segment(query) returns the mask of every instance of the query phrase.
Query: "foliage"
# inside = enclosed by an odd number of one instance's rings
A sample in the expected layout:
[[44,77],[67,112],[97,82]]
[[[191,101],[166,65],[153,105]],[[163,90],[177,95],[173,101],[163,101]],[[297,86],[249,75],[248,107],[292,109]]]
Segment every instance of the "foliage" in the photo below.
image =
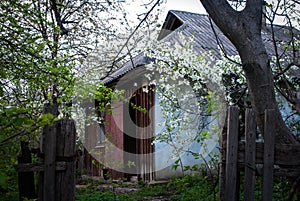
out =
[[3,193],[1,194],[2,198],[1,196],[2,201],[14,201],[19,199],[19,195],[16,188],[14,188],[9,191],[5,193]]
[[174,163],[174,169],[180,167],[183,173],[186,165],[182,159],[184,156],[196,154],[202,157],[194,158],[196,163],[202,163],[209,153],[217,143],[218,138],[217,123],[217,118],[222,110],[222,104],[220,104],[223,95],[222,74],[221,69],[213,67],[213,56],[212,52],[201,53],[201,55],[194,51],[194,45],[195,41],[193,36],[186,36],[181,33],[178,33],[179,41],[173,44],[157,42],[146,54],[150,57],[155,58],[155,61],[146,66],[149,73],[145,75],[149,79],[150,83],[155,85],[155,91],[158,101],[158,107],[161,114],[159,121],[159,131],[155,133],[155,141],[156,145],[163,144],[167,144],[172,150],[170,154]]
[[123,100],[124,98],[124,91],[122,90],[114,90],[102,84],[100,84],[96,90],[95,93],[95,100],[97,101],[98,107],[99,112],[106,112],[111,113],[111,111],[108,111],[109,107],[110,107],[112,102],[118,102]]
[[[114,188],[109,188],[103,189],[96,185],[87,185],[86,187],[77,189],[76,194],[76,200],[80,201],[91,200],[151,200],[155,199],[166,200],[217,200],[217,194],[218,187],[212,181],[209,177],[204,177],[194,174],[196,175],[189,175],[182,178],[174,178],[167,184],[161,184],[149,185],[145,183],[145,185],[134,185],[132,184],[128,186],[125,184],[115,184]],[[137,189],[126,193],[122,192],[117,192],[116,188],[124,188],[128,188]]]
[[[294,108],[300,111],[297,97],[289,96],[295,92],[285,77],[291,67],[295,67],[299,68],[298,49],[296,43],[299,33],[295,28],[298,24],[299,13],[297,7],[300,3],[296,1],[258,1],[250,6],[250,1],[229,1],[225,0],[215,1],[200,0],[212,19],[228,39],[232,42],[241,58],[242,67],[247,79],[247,84],[249,92],[251,96],[251,105],[255,112],[258,127],[263,133],[264,129],[263,123],[264,119],[263,112],[267,109],[273,108],[276,112],[276,135],[276,141],[280,143],[297,143],[297,142],[285,124],[279,111],[275,97],[274,78],[281,77],[284,81],[286,86],[284,91],[288,96]],[[270,67],[270,56],[276,56],[276,65],[280,72],[279,74],[275,74]],[[222,46],[223,41],[216,35],[217,40],[224,54],[228,57],[228,53]],[[242,4],[240,9],[234,5],[230,7],[229,4]],[[274,24],[280,22],[286,26],[280,26]],[[284,63],[278,62],[284,58]],[[292,48],[283,48],[286,46]],[[288,55],[289,59],[285,59]]]
[[1,171],[1,180],[6,182],[0,182],[1,193],[11,190],[7,187],[13,184],[7,181],[14,181],[16,178],[16,173],[13,167],[17,162],[16,156],[19,150],[19,140],[28,140],[33,144],[38,140],[37,132],[40,127],[50,123],[54,120],[53,115],[49,114],[43,114],[43,104],[51,102],[66,102],[70,96],[67,92],[70,90],[73,80],[71,71],[72,63],[67,64],[63,61],[65,55],[57,56],[52,55],[56,50],[55,41],[49,38],[47,40],[38,29],[39,24],[47,24],[49,29],[53,28],[49,36],[56,33],[55,24],[50,22],[42,16],[41,12],[37,8],[37,2],[21,1],[1,1],[0,5],[1,15],[0,19],[1,29],[0,38],[1,58],[0,62],[1,66],[0,81],[0,141],[1,163],[0,167]]
[[13,144],[10,143],[6,145],[8,146],[2,146],[0,150],[1,157],[0,155],[1,162],[0,165],[1,170],[0,177],[0,194],[3,195],[13,195],[12,191],[13,192],[17,192],[16,180],[17,178],[17,173],[13,166],[17,164],[17,158],[16,160],[15,154],[19,152],[19,148]]
[[[229,105],[235,105],[239,107],[240,111],[245,111],[245,109],[251,107],[251,103],[247,85],[246,78],[241,65],[239,56],[232,56],[228,59],[224,58],[217,61],[215,67],[223,70],[222,78],[223,82],[225,88],[226,100]],[[299,134],[299,115],[292,105],[293,101],[289,98],[290,96],[285,84],[285,83],[289,83],[292,87],[288,89],[294,91],[299,91],[299,79],[295,73],[297,68],[295,66],[288,70],[287,71],[283,78],[276,76],[274,78],[276,89],[276,99],[283,118],[286,124],[297,137]],[[288,57],[277,60],[276,57],[272,57],[271,64],[272,71],[276,75],[280,75],[280,70],[278,65],[284,65],[289,58]]]
[[[81,187],[76,190],[76,200],[80,201],[107,200],[151,200],[159,198],[161,200],[178,200],[187,201],[200,200],[215,201],[219,200],[218,183],[219,179],[217,174],[207,175],[203,172],[203,174],[192,174],[181,177],[174,177],[166,184],[160,184],[150,185],[144,182],[143,185],[139,184],[112,184],[108,183],[104,184],[102,180],[96,181],[87,180],[87,184],[85,187]],[[273,195],[273,199],[277,201],[286,200],[289,192],[289,183],[287,179],[283,177],[275,177],[274,180]],[[262,200],[262,177],[256,177],[255,190],[255,200]],[[239,200],[244,200],[243,193],[244,189],[243,174],[241,174],[240,181],[240,196]],[[117,188],[122,189],[122,188],[137,189],[126,193],[116,191]],[[99,185],[107,186],[104,188],[100,188]]]
[[168,189],[165,185],[156,185],[152,186],[146,186],[142,188],[137,192],[136,191],[136,195],[139,199],[143,199],[144,197],[159,196],[169,195],[170,193]]
[[[94,100],[97,99],[97,106],[102,113],[110,103],[121,98],[122,91],[113,90],[103,85],[103,80],[109,77],[112,73],[123,65],[125,61],[132,62],[133,57],[137,55],[151,41],[153,34],[157,34],[158,17],[161,13],[162,6],[165,1],[156,2],[152,1],[145,3],[126,1],[121,0],[115,1],[105,1],[95,0],[93,4],[87,3],[91,10],[99,7],[103,7],[99,11],[95,10],[95,21],[92,26],[97,26],[98,30],[94,27],[89,29],[94,32],[97,31],[97,38],[85,39],[88,40],[88,44],[94,44],[94,48],[87,54],[83,56],[82,63],[76,67],[76,81],[74,91],[73,110],[73,114],[76,120],[77,126],[80,136],[84,136],[84,127],[86,119],[89,125],[93,121],[97,121],[97,116],[93,113],[85,114],[84,110],[93,110],[96,106]],[[133,7],[138,10],[132,12]],[[150,13],[149,7],[153,8]]]
[[[1,163],[0,186],[1,194],[9,190],[8,180],[16,180],[16,174],[12,166],[16,164],[16,157],[19,151],[19,140],[30,141],[30,147],[38,146],[39,134],[40,127],[51,123],[57,115],[43,114],[44,105],[50,103],[57,103],[59,108],[59,117],[70,117],[70,107],[74,93],[75,78],[80,78],[82,66],[89,55],[98,48],[102,50],[101,58],[108,58],[109,48],[115,48],[113,45],[109,46],[102,41],[109,41],[113,38],[120,38],[121,29],[127,33],[132,30],[131,21],[126,18],[127,13],[124,7],[126,2],[122,1],[95,0],[89,1],[58,0],[20,1],[9,0],[0,2],[0,56],[0,129],[0,141]],[[114,57],[110,56],[110,63],[114,63],[114,59],[119,61],[124,55]],[[116,22],[123,26],[116,26]]]
[[217,178],[210,178],[206,176],[200,176],[195,174],[193,175],[186,175],[185,177],[181,178],[176,178],[171,181],[168,185],[168,187],[174,191],[174,195],[171,200],[186,200],[184,201],[193,200],[214,200],[214,201],[218,200],[218,187],[217,183],[214,183],[213,180],[217,180]]
[[[145,197],[151,197],[156,196],[167,195],[168,193],[168,189],[163,185],[147,186],[149,185],[138,185],[138,190],[136,191],[132,191],[128,193],[117,193],[115,189],[116,187],[122,188],[122,185],[127,186],[124,184],[112,184],[115,185],[113,188],[106,189],[100,189],[94,186],[88,185],[85,188],[77,190],[76,199],[76,200],[81,201],[85,201],[92,200],[90,201],[99,200],[108,200],[106,201],[113,200],[123,200],[125,201],[130,200],[134,201],[135,200],[144,200]],[[136,186],[131,185],[127,187],[130,188],[136,188]]]
[[77,200],[81,201],[86,200],[114,200],[114,199],[115,196],[113,192],[109,192],[101,191],[94,185],[93,186],[94,182],[89,181],[89,184],[84,188],[77,189],[76,201]]
[[[283,177],[274,177],[273,188],[273,200],[279,201],[283,201],[286,200],[289,194],[290,190],[290,185],[287,178]],[[263,178],[261,177],[256,177],[256,180],[254,194],[254,200],[262,200]],[[239,200],[244,200],[244,194],[243,194],[245,186],[243,182],[240,186],[240,196]],[[240,180],[243,181],[244,176],[242,173],[241,176]]]
[[[157,33],[158,17],[161,13],[161,6],[164,1],[148,1],[148,3],[143,2],[125,1],[119,1],[122,6],[119,10],[106,10],[105,16],[110,16],[116,19],[106,21],[104,19],[100,22],[110,26],[115,31],[99,29],[103,32],[101,38],[99,38],[98,45],[85,59],[76,69],[76,82],[74,88],[74,98],[72,104],[72,116],[76,123],[76,130],[78,134],[78,140],[88,151],[92,155],[99,159],[93,149],[96,145],[96,140],[86,137],[91,135],[86,135],[86,129],[92,126],[98,130],[106,131],[102,126],[107,123],[103,121],[104,113],[114,115],[114,109],[119,106],[113,102],[124,101],[123,89],[119,90],[117,86],[105,86],[102,84],[110,81],[113,72],[126,62],[133,62],[134,57],[153,39],[153,35]],[[105,156],[100,158],[111,158],[115,151],[110,151],[113,143],[109,143],[111,138],[111,134],[106,132],[102,141],[106,143],[105,152]],[[115,160],[111,162],[118,167],[126,165],[121,161]],[[145,112],[145,109],[137,105],[130,105],[141,112]],[[139,8],[136,12],[132,12],[132,7]],[[86,143],[89,139],[92,143]],[[99,15],[100,19],[103,16]]]

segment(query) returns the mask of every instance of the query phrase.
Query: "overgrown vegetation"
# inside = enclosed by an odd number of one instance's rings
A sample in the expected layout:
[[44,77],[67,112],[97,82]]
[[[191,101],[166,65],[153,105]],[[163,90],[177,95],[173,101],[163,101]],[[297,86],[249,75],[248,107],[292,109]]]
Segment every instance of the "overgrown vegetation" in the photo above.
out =
[[[95,201],[99,200],[108,201],[122,200],[126,201],[151,200],[169,200],[174,201],[178,200],[185,201],[219,201],[219,190],[217,180],[218,182],[218,175],[214,175],[213,177],[196,174],[191,175],[187,175],[181,178],[175,177],[171,179],[168,183],[151,185],[143,182],[138,182],[137,184],[127,183],[121,183],[119,184],[106,182],[102,180],[94,181],[89,180],[84,187],[77,188],[76,197],[76,201]],[[273,198],[274,201],[285,201],[288,195],[289,189],[288,180],[282,177],[274,179]],[[255,189],[255,200],[262,200],[262,177],[257,177]],[[240,196],[239,200],[244,200],[243,193],[244,186],[243,181],[243,175],[241,175]],[[127,191],[121,190],[123,189],[127,189]]]
[[[108,55],[109,50],[101,54],[97,52],[91,55],[94,50],[99,47],[103,38],[109,40],[119,34],[118,26],[111,27],[111,23],[106,23],[113,18],[120,21],[127,33],[131,31],[124,8],[116,1],[16,1],[10,0],[0,2],[0,39],[0,149],[0,195],[2,200],[17,200],[17,173],[13,167],[17,162],[19,151],[19,140],[30,141],[32,146],[37,146],[41,127],[52,122],[56,118],[50,114],[42,114],[44,104],[56,102],[60,105],[61,116],[70,116],[69,107],[73,93],[74,81],[74,73],[84,62],[85,58],[89,57],[89,68],[85,71],[81,71],[82,76],[88,72],[100,72],[103,68],[103,60],[109,60],[105,65],[104,73],[100,75],[105,77],[119,66],[120,61],[127,56],[131,56],[130,52],[139,40],[134,39],[130,48],[126,42],[127,50],[121,54],[119,48],[105,42],[103,46],[108,46],[114,51]],[[117,193],[115,189],[124,184],[116,184],[110,189],[98,189],[99,183],[87,183],[86,186],[77,190],[77,200],[143,200],[155,196],[162,196],[169,200],[218,200],[218,194],[217,175],[200,176],[196,174],[173,179],[166,185],[149,186],[140,182],[136,191],[125,193]],[[169,57],[168,63],[174,63],[169,70],[175,73],[174,80],[178,82],[178,76],[183,77],[202,98],[203,103],[209,109],[201,110],[205,116],[212,111],[212,92],[200,89],[209,77],[201,76],[200,72],[185,63],[180,59],[176,62],[175,58]],[[275,62],[274,75],[277,93],[281,95],[296,106],[299,102],[298,98],[299,88],[299,78],[287,75],[283,76],[289,69],[293,70],[298,64],[285,65],[281,66],[282,62],[278,56]],[[181,143],[174,143],[178,129],[177,125],[186,123],[187,128],[191,127],[191,119],[183,114],[175,111],[179,98],[175,97],[171,105],[166,105],[166,111],[172,112],[176,116],[165,115],[169,123],[166,127],[166,132],[157,139],[169,143],[174,149],[176,157],[180,163],[180,152],[192,151],[185,150]],[[206,75],[223,75],[226,82],[235,84],[233,88],[226,88],[228,97],[235,99],[234,104],[241,105],[248,107],[250,102],[247,95],[246,80],[241,71],[232,69],[226,73],[216,69],[205,68],[209,70]],[[284,200],[289,190],[287,180],[283,178],[277,178],[274,185],[274,200]],[[179,52],[181,56],[185,55],[194,66],[198,67],[207,63],[202,57],[196,57],[192,51],[192,43],[187,43],[185,52]],[[97,97],[103,106],[112,98],[112,91],[99,87]],[[290,113],[283,118],[293,132],[299,135],[299,118],[292,119]],[[210,139],[207,133],[208,124],[203,124],[203,131],[198,138],[192,138],[199,143]],[[293,37],[290,44],[285,45],[286,50],[293,49],[296,53],[299,49],[299,42]],[[261,180],[258,179],[256,190],[256,199],[260,201],[261,191]],[[272,14],[272,5],[268,5],[268,18],[274,29]],[[162,98],[167,96],[167,91],[173,95],[171,88],[167,84],[162,92]],[[182,170],[194,170],[194,168],[181,165]],[[192,153],[194,157],[202,158],[202,154]],[[87,75],[86,83],[95,74]],[[275,11],[280,5],[278,0],[278,5],[273,5]],[[290,7],[292,12],[294,6],[299,4],[293,3]],[[97,18],[100,12],[104,13],[102,18]],[[143,111],[139,106],[131,105],[137,109]],[[286,12],[290,9],[284,9],[283,14],[287,16]],[[186,134],[194,133],[187,129]],[[91,91],[94,100],[95,91]],[[205,123],[212,120],[203,119]],[[217,82],[222,79],[212,79]],[[165,54],[169,52],[162,52],[158,54]],[[288,110],[294,114],[295,110]],[[118,16],[119,12],[125,15]],[[186,75],[191,75],[187,80]],[[178,91],[178,86],[173,89]],[[116,12],[112,17],[112,11]],[[95,68],[98,64],[101,68]],[[188,107],[185,111],[190,112]],[[182,138],[177,141],[183,142]],[[181,63],[183,67],[179,68]],[[189,143],[188,139],[184,139]]]
[[[132,41],[126,43],[126,50],[120,50],[124,44],[136,23],[129,19],[126,7],[128,1],[118,0],[114,1],[102,0],[81,1],[77,0],[38,0],[19,1],[11,0],[0,1],[0,109],[0,199],[17,200],[17,173],[14,167],[17,163],[17,157],[20,151],[20,141],[30,142],[30,148],[36,149],[39,147],[40,131],[41,127],[51,123],[58,118],[70,117],[73,97],[84,99],[87,97],[78,97],[85,94],[74,94],[75,80],[83,80],[82,76],[88,73],[88,79],[84,80],[89,83],[91,77],[95,80],[98,75],[102,77],[118,67],[119,62],[122,63],[127,54],[133,55],[133,49],[137,42],[136,38],[142,39],[137,33],[131,37]],[[43,114],[44,104],[57,103],[57,110],[55,115]],[[86,87],[82,89],[87,93],[92,93],[94,99],[95,93]],[[91,86],[96,89],[99,83],[99,78],[96,83]],[[110,44],[114,40],[118,40],[119,44]],[[82,88],[81,82],[75,82]],[[138,15],[142,18],[146,13]],[[101,97],[105,102],[105,97],[95,94]],[[153,21],[149,20],[147,27]],[[159,13],[157,9],[154,15]],[[147,6],[141,5],[142,9]],[[144,12],[141,8],[139,12]],[[89,59],[89,64],[85,63]],[[101,65],[101,70],[97,67]]]

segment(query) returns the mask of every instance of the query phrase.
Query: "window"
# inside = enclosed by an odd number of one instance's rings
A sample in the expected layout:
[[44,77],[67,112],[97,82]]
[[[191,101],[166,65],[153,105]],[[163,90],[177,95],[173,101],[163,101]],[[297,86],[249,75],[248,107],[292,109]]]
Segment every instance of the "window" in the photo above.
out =
[[103,144],[105,141],[105,130],[104,123],[102,119],[101,118],[98,122],[99,127],[99,131],[97,137],[97,144]]

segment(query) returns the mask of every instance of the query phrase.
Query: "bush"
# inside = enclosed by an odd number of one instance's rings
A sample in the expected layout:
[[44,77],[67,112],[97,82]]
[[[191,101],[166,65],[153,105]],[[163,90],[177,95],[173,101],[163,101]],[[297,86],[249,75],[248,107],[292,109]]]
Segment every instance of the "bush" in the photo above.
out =
[[213,201],[218,200],[218,182],[217,184],[218,179],[216,175],[214,178],[210,178],[207,176],[200,176],[196,174],[192,175],[187,175],[182,178],[174,178],[168,185],[169,188],[173,191],[175,195],[171,197],[174,200],[182,200],[186,201],[193,200],[202,200],[200,201],[208,200]]

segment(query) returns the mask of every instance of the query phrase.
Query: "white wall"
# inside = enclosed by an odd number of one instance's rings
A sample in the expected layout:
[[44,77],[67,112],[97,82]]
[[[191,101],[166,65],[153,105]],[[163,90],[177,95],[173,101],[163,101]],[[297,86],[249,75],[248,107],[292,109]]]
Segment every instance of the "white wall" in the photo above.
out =
[[[213,133],[212,126],[210,126],[210,133],[211,139],[207,139],[203,142],[206,144],[206,149],[194,140],[197,133],[199,133],[198,126],[199,122],[195,121],[194,122],[190,122],[189,127],[182,130],[183,131],[178,131],[180,138],[174,141],[174,145],[185,150],[180,152],[180,157],[182,160],[184,166],[192,166],[195,164],[202,164],[204,163],[203,159],[197,159],[190,153],[185,152],[189,149],[189,151],[202,154],[204,159],[208,161],[211,156],[208,155],[218,151],[217,147],[218,145],[218,133]],[[155,142],[155,153],[154,158],[155,162],[156,180],[162,180],[171,178],[175,174],[181,177],[182,173],[180,166],[176,171],[171,167],[175,164],[174,163],[179,157],[174,157],[176,152],[175,148],[167,143],[163,142]],[[166,128],[162,125],[165,120],[162,114],[162,109],[159,105],[158,95],[156,93],[155,98],[154,116],[155,128],[155,135],[157,135]],[[215,125],[217,124],[215,120],[211,125]]]

